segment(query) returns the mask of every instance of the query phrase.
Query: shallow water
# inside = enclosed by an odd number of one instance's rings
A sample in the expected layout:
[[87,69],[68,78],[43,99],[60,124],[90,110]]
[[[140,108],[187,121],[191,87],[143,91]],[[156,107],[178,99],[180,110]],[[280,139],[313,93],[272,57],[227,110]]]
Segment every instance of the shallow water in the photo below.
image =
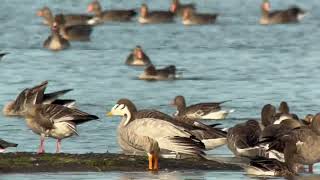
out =
[[[104,115],[116,102],[119,98],[128,97],[140,108],[154,108],[172,114],[175,110],[167,105],[178,94],[184,95],[189,103],[212,101],[233,100],[225,104],[225,108],[237,110],[226,120],[221,122],[226,128],[249,118],[258,118],[262,106],[267,103],[277,104],[284,99],[288,102],[292,111],[302,117],[309,113],[319,113],[320,95],[318,80],[320,76],[319,72],[319,23],[320,13],[318,0],[300,1],[296,0],[272,1],[272,7],[281,9],[296,4],[308,10],[309,14],[302,23],[289,25],[263,26],[258,25],[260,0],[233,0],[223,1],[201,0],[195,1],[200,11],[221,13],[217,25],[186,27],[182,26],[180,22],[173,24],[141,26],[135,22],[129,23],[113,23],[95,28],[92,37],[92,41],[87,43],[73,43],[70,50],[55,53],[42,49],[42,44],[49,34],[49,29],[41,24],[41,19],[35,16],[35,11],[45,5],[53,8],[54,12],[84,12],[90,0],[43,0],[39,1],[29,0],[2,0],[0,15],[0,47],[3,51],[10,52],[0,63],[1,74],[0,81],[0,103],[4,104],[15,97],[23,89],[37,84],[44,80],[49,80],[49,91],[71,88],[75,89],[65,97],[76,99],[80,109],[98,115],[102,120],[87,123],[79,126],[80,137],[73,137],[63,141],[63,152],[70,153],[103,152],[119,152],[115,131],[120,118],[108,118]],[[241,172],[197,172],[161,172],[157,175],[151,175],[145,172],[129,173],[116,172],[110,173],[58,173],[0,175],[1,179],[54,179],[58,178],[91,179],[175,179],[210,179],[250,179]],[[137,80],[137,76],[141,73],[143,69],[124,66],[125,58],[133,47],[138,44],[142,46],[155,65],[162,66],[173,64],[183,71],[183,80],[159,82],[148,82]],[[0,123],[0,137],[20,144],[17,151],[36,151],[40,139],[27,128],[22,120],[2,117]],[[103,2],[104,8],[127,8],[138,7],[143,1],[112,0]],[[169,1],[152,0],[148,1],[151,9],[167,9]],[[211,154],[231,155],[229,151],[224,147],[209,153]],[[46,144],[47,152],[55,152],[54,140],[50,139]]]

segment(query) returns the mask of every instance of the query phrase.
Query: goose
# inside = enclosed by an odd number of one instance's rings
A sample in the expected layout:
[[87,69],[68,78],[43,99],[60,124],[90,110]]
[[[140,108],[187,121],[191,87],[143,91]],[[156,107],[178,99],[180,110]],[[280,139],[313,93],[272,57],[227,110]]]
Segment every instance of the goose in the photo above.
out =
[[98,0],[94,0],[88,5],[87,10],[89,12],[94,14],[94,17],[89,20],[88,23],[89,24],[93,25],[111,21],[120,22],[126,22],[131,21],[133,17],[137,14],[135,10],[134,9],[122,10],[110,10],[102,11],[102,8]]
[[6,141],[2,139],[0,139],[0,153],[6,152],[5,151],[5,149],[9,147],[16,147],[19,145],[17,144]]
[[61,149],[61,141],[62,139],[70,137],[74,135],[78,135],[77,129],[77,125],[84,123],[89,121],[98,119],[98,117],[76,109],[72,109],[61,105],[51,104],[29,104],[23,111],[23,116],[25,119],[27,126],[36,134],[40,135],[40,146],[38,150],[38,154],[45,153],[44,142],[46,137],[49,137],[57,139],[56,146],[56,153],[60,153]]
[[139,79],[142,80],[173,80],[177,78],[179,76],[176,76],[176,68],[174,65],[170,65],[165,67],[161,69],[156,69],[154,65],[150,64],[152,65],[147,66],[144,70],[144,71],[140,76],[139,74]]
[[185,100],[186,99],[182,96],[176,96],[171,105],[175,106],[177,109],[175,116],[185,116],[192,119],[223,119],[230,113],[234,111],[232,110],[228,111],[224,110],[222,110],[220,105],[228,101],[217,102],[207,103],[200,103],[188,106],[187,108]]
[[175,152],[175,153],[191,155],[197,157],[204,157],[205,153],[203,152],[204,148],[204,144],[194,137],[190,131],[185,128],[181,126],[176,125],[169,121],[156,118],[137,118],[135,113],[136,109],[129,103],[128,105],[127,101],[120,99],[107,115],[110,116],[121,116],[122,118],[117,130],[118,134],[118,142],[122,150],[126,153],[138,154],[142,154],[147,153],[149,162],[149,170],[155,171],[159,169],[158,163],[158,159],[161,154],[168,152]]
[[146,4],[142,4],[140,10],[140,15],[139,20],[138,18],[139,23],[144,24],[161,23],[172,23],[174,20],[174,13],[173,13],[169,11],[150,11],[149,12],[148,7]]
[[59,31],[59,27],[57,23],[53,23],[51,29],[51,35],[44,41],[43,46],[45,48],[54,51],[58,51],[62,50],[67,49],[70,47],[70,44],[68,40],[62,37],[62,36]]
[[134,49],[132,53],[130,53],[126,60],[125,64],[127,65],[136,66],[141,66],[150,65],[151,63],[150,58],[146,55],[141,46],[137,45]]
[[[320,132],[319,128],[320,120],[320,112],[312,119],[311,127],[305,126],[299,126],[292,129],[285,129],[281,128],[281,133],[275,133],[264,138],[263,142],[269,142],[269,151],[274,149],[280,152],[284,153],[284,158],[286,163],[291,171],[297,173],[298,171],[297,165],[309,165],[309,172],[313,171],[312,165],[315,163],[320,162]],[[288,125],[292,125],[292,122],[296,121],[287,121]],[[281,124],[286,122],[284,120]]]
[[178,16],[183,16],[183,11],[188,8],[193,10],[197,9],[195,7],[195,4],[191,3],[187,4],[181,4],[179,0],[172,0],[172,2],[170,6],[170,11]]
[[50,93],[45,93],[45,90],[48,84],[48,81],[47,81],[42,82],[42,83],[31,88],[27,88],[22,91],[17,97],[14,101],[9,102],[4,106],[3,110],[3,114],[6,116],[22,116],[22,113],[27,104],[35,104],[39,103],[44,104],[57,104],[66,106],[71,108],[75,105],[75,100],[59,99],[58,98],[69,92],[73,90],[74,89],[67,89]]
[[[93,16],[85,14],[64,14],[64,15],[66,22],[66,26],[77,25],[87,25],[89,20],[93,18]],[[50,24],[51,19],[53,19],[53,14],[49,7],[45,6],[37,11],[37,16],[42,17],[43,17],[43,24],[47,25],[51,25]]]
[[261,111],[261,122],[264,129],[266,127],[273,124],[275,120],[276,110],[276,108],[274,106],[270,104],[265,104],[267,105],[264,105]]
[[262,16],[260,19],[260,24],[264,25],[277,24],[292,23],[296,23],[300,21],[305,15],[305,11],[300,8],[296,6],[293,6],[285,10],[283,10],[271,11],[271,6],[269,0],[264,0],[261,6]]
[[185,8],[183,12],[182,24],[187,25],[200,25],[209,24],[213,24],[215,23],[218,16],[218,14],[199,13],[195,12],[196,11],[190,8]]
[[299,117],[295,114],[291,114],[290,111],[289,107],[287,102],[283,101],[280,104],[280,105],[278,109],[279,112],[275,114],[275,120],[273,124],[279,124],[283,121],[288,119],[292,119],[297,120],[299,121]]
[[0,60],[6,55],[10,53],[3,52],[5,53],[0,53]]

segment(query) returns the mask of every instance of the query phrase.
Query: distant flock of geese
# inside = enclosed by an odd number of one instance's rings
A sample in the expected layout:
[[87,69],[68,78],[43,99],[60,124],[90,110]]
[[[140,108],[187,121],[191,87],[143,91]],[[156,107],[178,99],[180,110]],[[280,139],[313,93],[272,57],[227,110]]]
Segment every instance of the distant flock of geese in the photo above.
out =
[[[320,114],[313,115],[309,114],[302,120],[297,115],[291,112],[286,102],[282,102],[277,110],[272,104],[267,104],[262,108],[260,120],[250,119],[243,123],[237,124],[227,130],[217,127],[221,124],[209,125],[202,123],[200,119],[224,119],[230,111],[223,110],[220,106],[228,101],[218,102],[200,103],[187,106],[184,96],[176,96],[171,104],[176,107],[177,111],[173,116],[151,109],[138,109],[133,102],[125,98],[118,100],[107,114],[109,116],[118,116],[122,117],[117,130],[118,143],[125,154],[148,155],[148,170],[155,171],[159,169],[158,157],[167,157],[182,158],[187,157],[206,158],[206,151],[225,145],[231,150],[235,156],[249,158],[251,163],[243,167],[248,174],[258,175],[283,176],[295,175],[304,170],[304,165],[309,165],[309,172],[313,172],[312,165],[320,161]],[[61,97],[73,89],[67,89],[49,93],[45,92],[49,81],[45,81],[40,84],[31,88],[27,88],[20,92],[16,99],[6,104],[3,109],[3,115],[24,118],[27,126],[36,134],[40,135],[40,145],[37,153],[45,153],[44,141],[47,136],[56,139],[56,153],[61,152],[61,140],[77,134],[77,125],[98,119],[97,116],[78,110],[75,106],[75,99],[61,99]],[[0,151],[4,152],[6,147],[16,147],[16,144],[0,140]]]
[[[98,0],[94,0],[87,6],[87,11],[94,15],[84,14],[58,14],[54,16],[50,9],[48,7],[44,7],[37,12],[37,15],[44,18],[44,24],[49,25],[51,29],[52,33],[45,41],[43,45],[46,48],[55,51],[66,49],[70,46],[69,41],[89,41],[93,26],[111,22],[131,22],[138,13],[133,9],[119,10],[121,9],[113,10],[107,10],[103,11],[101,6]],[[177,17],[182,19],[182,24],[187,25],[195,25],[214,24],[219,14],[215,14],[201,13],[197,12],[195,4],[182,4],[177,0],[173,0],[168,11],[163,10],[149,11],[147,4],[141,4],[139,16],[137,19],[139,23],[144,24],[173,23]],[[263,0],[261,7],[262,15],[260,19],[260,24],[266,25],[271,24],[296,23],[300,21],[305,16],[305,11],[296,6],[293,6],[285,10],[271,11],[271,8],[269,0]]]

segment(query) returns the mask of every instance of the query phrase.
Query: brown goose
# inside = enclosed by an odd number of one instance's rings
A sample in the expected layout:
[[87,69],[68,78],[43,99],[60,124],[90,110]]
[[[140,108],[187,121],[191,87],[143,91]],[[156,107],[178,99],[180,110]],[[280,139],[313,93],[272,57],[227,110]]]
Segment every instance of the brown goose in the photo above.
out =
[[148,7],[146,4],[142,4],[140,10],[140,15],[139,20],[138,18],[139,23],[143,24],[160,23],[172,23],[174,20],[174,13],[173,13],[169,11],[150,11],[149,12]]
[[23,113],[22,113],[26,121],[27,126],[36,134],[40,135],[41,139],[40,145],[38,153],[45,153],[44,145],[45,137],[51,137],[57,139],[56,153],[59,153],[61,149],[61,140],[69,137],[74,135],[78,135],[76,127],[77,125],[93,120],[98,119],[98,117],[76,109],[72,109],[64,106],[52,104],[37,104],[33,105],[29,105],[24,109]]
[[266,104],[266,106],[265,104],[261,111],[261,122],[264,127],[266,127],[273,124],[275,120],[276,110],[276,108],[272,105],[270,104]]
[[5,149],[9,147],[16,147],[19,145],[14,143],[13,143],[5,141],[6,140],[0,139],[0,153],[5,152]]
[[45,90],[48,84],[48,81],[45,81],[40,84],[31,88],[27,88],[22,91],[15,100],[6,104],[3,109],[3,114],[6,116],[22,116],[22,113],[27,105],[28,104],[56,104],[63,105],[69,107],[73,107],[75,100],[69,100],[57,99],[62,96],[68,92],[72,91],[72,89],[68,89],[45,94]]
[[53,23],[52,27],[51,28],[51,35],[44,41],[43,46],[45,48],[54,51],[58,51],[66,49],[70,47],[70,44],[68,40],[62,37],[61,33],[60,35],[59,25],[57,23]]
[[[88,20],[92,19],[93,16],[84,14],[64,14],[65,19],[66,23],[65,24],[66,26],[75,25],[86,25],[88,24]],[[50,22],[52,18],[53,20],[53,14],[49,7],[45,6],[37,11],[37,16],[42,17],[44,18],[43,23],[50,26]]]
[[299,121],[299,117],[295,114],[291,114],[290,111],[289,107],[287,103],[288,102],[283,101],[282,103],[281,101],[278,111],[278,113],[276,113],[275,118],[275,120],[273,124],[277,124],[281,123],[281,121],[289,119],[294,119],[298,121]]
[[293,23],[297,23],[298,22],[304,17],[305,13],[305,11],[296,6],[291,7],[286,10],[283,10],[271,11],[271,6],[269,0],[264,0],[261,6],[262,16],[260,19],[260,24],[264,25],[273,24]]
[[147,153],[149,161],[149,170],[158,170],[158,159],[159,155],[165,153],[169,152],[173,152],[181,154],[185,154],[197,157],[202,157],[206,154],[202,151],[204,150],[204,145],[199,140],[195,139],[190,131],[181,126],[176,125],[169,121],[156,118],[137,118],[135,113],[136,109],[130,104],[132,103],[127,104],[126,101],[119,100],[115,106],[111,110],[107,115],[111,116],[113,115],[123,117],[118,127],[118,142],[123,151],[128,153],[137,154],[143,154]]
[[144,52],[141,47],[142,46],[136,46],[133,51],[127,58],[125,65],[126,63],[126,65],[137,66],[143,66],[151,64],[151,62],[149,58]]
[[185,10],[184,8],[182,23],[185,25],[198,25],[211,24],[215,23],[218,16],[218,14],[210,14],[200,13],[196,13],[195,10],[194,10],[190,8],[186,8]]
[[220,105],[228,101],[217,102],[207,103],[200,103],[188,106],[187,108],[185,100],[186,99],[182,96],[176,96],[171,105],[175,106],[177,109],[175,116],[185,116],[192,119],[223,119],[231,112],[233,112],[233,110],[228,111],[224,110],[222,110]]
[[320,119],[320,114],[317,114],[312,121],[311,128],[304,126],[299,127],[289,130],[284,131],[283,128],[281,133],[273,134],[273,136],[265,137],[264,142],[269,142],[269,150],[275,149],[279,151],[284,153],[285,161],[291,171],[296,173],[298,172],[297,165],[308,165],[310,166],[309,172],[310,170],[312,173],[312,168],[310,165],[313,165],[315,163],[320,162],[320,133],[319,129]]
[[92,32],[92,26],[88,25],[77,25],[67,26],[66,23],[65,16],[62,14],[60,14],[55,16],[55,23],[58,25],[59,31],[62,37],[70,41],[90,41],[90,36]]
[[173,80],[177,78],[176,73],[176,68],[174,65],[170,65],[162,69],[156,69],[154,65],[151,64],[145,68],[144,73],[139,76],[139,79],[144,80]]
[[196,9],[194,4],[193,3],[187,4],[181,4],[179,0],[172,0],[171,6],[170,7],[170,11],[175,14],[179,16],[183,16],[183,11],[187,8],[193,9],[194,10]]
[[135,10],[131,9],[125,10],[110,10],[102,11],[101,5],[100,4],[98,0],[93,0],[88,6],[87,11],[93,13],[94,15],[94,17],[87,22],[92,25],[96,24],[100,24],[106,22],[112,21],[121,22],[126,22],[131,21],[132,18],[137,14]]

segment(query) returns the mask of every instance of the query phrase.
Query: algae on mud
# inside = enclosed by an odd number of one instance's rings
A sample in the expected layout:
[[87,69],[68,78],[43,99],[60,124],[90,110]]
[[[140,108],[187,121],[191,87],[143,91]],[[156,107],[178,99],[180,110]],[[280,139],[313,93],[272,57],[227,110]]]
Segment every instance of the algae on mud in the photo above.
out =
[[[120,154],[104,153],[71,154],[59,153],[61,154],[40,154],[25,152],[19,152],[15,153],[6,153],[0,154],[0,173],[18,173],[46,172],[65,172],[88,171],[96,172],[101,171],[143,171],[147,170],[147,158],[144,156],[132,156]],[[217,161],[191,158],[185,159],[166,159],[162,158],[160,161],[160,170],[226,170],[239,170],[242,168],[238,165],[222,163]]]

